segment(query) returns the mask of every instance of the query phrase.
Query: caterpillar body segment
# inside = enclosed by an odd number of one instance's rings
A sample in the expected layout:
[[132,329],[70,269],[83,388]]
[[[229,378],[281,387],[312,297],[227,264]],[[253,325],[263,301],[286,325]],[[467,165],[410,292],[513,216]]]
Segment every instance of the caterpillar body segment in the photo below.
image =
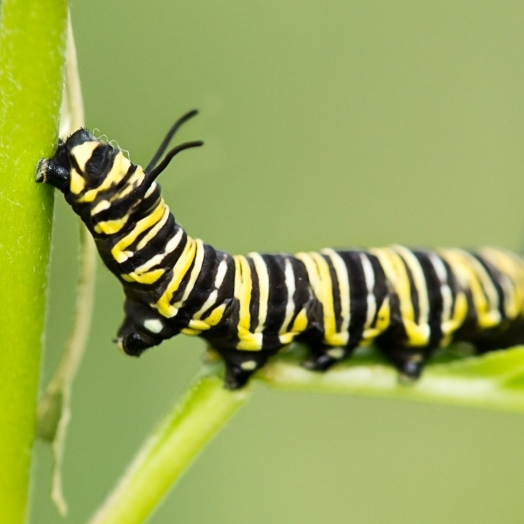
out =
[[139,356],[144,350],[178,334],[201,336],[226,362],[226,387],[237,389],[272,356],[295,341],[303,342],[310,350],[305,366],[312,370],[325,371],[335,363],[350,356],[357,347],[375,343],[406,379],[416,379],[435,350],[457,340],[469,341],[481,352],[502,348],[524,342],[524,264],[519,255],[493,248],[471,251],[456,249],[428,250],[394,246],[364,250],[324,250],[293,255],[253,253],[233,256],[189,236],[175,219],[163,199],[156,178],[178,152],[203,143],[190,141],[171,150],[160,160],[177,128],[197,112],[189,113],[176,122],[146,169],[131,163],[119,149],[92,136],[87,130],[81,129],[59,144],[55,155],[38,163],[36,181],[52,184],[63,192],[67,201],[84,222],[94,238],[102,260],[123,285],[125,318],[117,334],[117,343],[128,355]]

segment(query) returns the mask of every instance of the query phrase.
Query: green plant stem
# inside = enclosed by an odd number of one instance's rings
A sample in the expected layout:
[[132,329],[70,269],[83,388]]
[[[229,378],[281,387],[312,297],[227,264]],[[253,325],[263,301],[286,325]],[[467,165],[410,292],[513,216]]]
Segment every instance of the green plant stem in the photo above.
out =
[[137,524],[143,522],[151,513],[171,486],[176,482],[195,457],[229,419],[249,398],[250,387],[233,392],[224,389],[220,370],[221,366],[213,365],[206,368],[204,373],[199,376],[185,393],[180,403],[173,408],[149,437],[116,488],[90,522],[92,524]]
[[83,356],[87,341],[91,322],[94,297],[94,289],[96,261],[96,248],[92,239],[84,224],[80,222],[80,273],[77,288],[77,298],[73,328],[64,353],[56,371],[48,385],[39,403],[37,412],[38,422],[38,437],[52,443],[54,459],[52,482],[51,497],[62,517],[67,515],[67,504],[63,493],[62,480],[62,467],[67,431],[71,416],[71,404],[72,386]]
[[[483,356],[469,358],[449,350],[427,366],[421,379],[412,384],[399,384],[397,371],[372,348],[360,351],[350,359],[337,365],[326,373],[310,372],[300,365],[306,354],[301,348],[275,358],[253,377],[277,389],[338,394],[357,394],[399,399],[451,404],[524,413],[524,347],[518,347],[502,351],[489,353]],[[172,484],[176,481],[198,453],[225,423],[232,414],[247,400],[249,388],[234,392],[225,391],[219,363],[206,367],[185,395],[181,403],[174,408],[147,440],[131,466],[90,524],[139,524],[147,518]]]
[[36,403],[44,314],[52,212],[52,189],[34,184],[35,167],[39,158],[51,155],[56,146],[59,112],[62,93],[64,53],[67,13],[67,0],[2,0],[0,19],[0,197],[2,216],[0,223],[0,300],[2,312],[0,316],[0,335],[2,342],[0,357],[0,522],[15,524],[25,520],[32,443],[34,439]]
[[[38,435],[41,439],[51,442],[54,458],[51,497],[62,516],[67,515],[67,505],[62,486],[62,468],[68,425],[71,418],[71,406],[72,386],[83,356],[89,335],[93,309],[96,260],[96,249],[93,239],[84,224],[79,220],[80,231],[79,260],[80,271],[78,280],[74,320],[71,334],[67,342],[66,349],[56,370],[39,402],[37,413],[38,423]],[[84,125],[84,111],[74,38],[70,15],[69,13],[67,36],[65,81],[60,120],[60,138],[64,140],[73,132]]]
[[454,405],[524,413],[524,347],[517,347],[501,351],[490,352],[482,356],[462,357],[446,362],[437,361],[427,365],[421,378],[411,384],[399,383],[398,372],[389,364],[377,356],[377,352],[370,349],[361,352],[350,359],[335,366],[326,373],[313,373],[303,368],[300,364],[304,357],[299,350],[273,360],[257,374],[257,378],[275,389],[296,391],[319,392],[335,394],[351,394]]

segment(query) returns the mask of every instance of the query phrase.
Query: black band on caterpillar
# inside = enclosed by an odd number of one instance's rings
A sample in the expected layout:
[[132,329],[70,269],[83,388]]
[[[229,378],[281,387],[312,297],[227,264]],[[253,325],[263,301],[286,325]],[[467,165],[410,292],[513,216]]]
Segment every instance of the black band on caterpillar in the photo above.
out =
[[160,161],[177,129],[198,112],[190,111],[174,124],[146,169],[131,163],[120,150],[92,136],[87,130],[81,129],[59,144],[55,155],[38,163],[36,181],[52,184],[63,192],[67,201],[91,231],[104,263],[122,283],[125,295],[125,317],[115,341],[129,355],[138,356],[146,349],[180,333],[203,337],[226,362],[226,387],[238,389],[273,355],[296,340],[309,347],[310,355],[304,365],[311,370],[325,371],[338,361],[350,357],[355,348],[374,342],[407,380],[417,379],[434,351],[459,339],[473,343],[480,352],[507,347],[524,341],[524,261],[514,253],[492,248],[472,252],[459,249],[415,250],[400,246],[363,250],[325,250],[309,253],[229,255],[187,235],[164,202],[155,179],[179,151],[203,145],[199,140],[176,146]]

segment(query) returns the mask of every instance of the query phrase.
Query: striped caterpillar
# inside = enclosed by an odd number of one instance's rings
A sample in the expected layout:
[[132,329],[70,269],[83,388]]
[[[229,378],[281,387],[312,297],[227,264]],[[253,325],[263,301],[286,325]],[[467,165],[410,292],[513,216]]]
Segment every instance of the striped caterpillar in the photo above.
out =
[[357,347],[374,343],[407,380],[417,379],[434,351],[455,341],[470,341],[479,353],[524,342],[524,263],[518,255],[491,247],[474,252],[459,249],[415,250],[400,246],[362,250],[326,250],[294,254],[255,254],[233,256],[189,236],[170,213],[155,180],[179,151],[204,144],[198,141],[181,144],[168,152],[160,161],[178,127],[196,114],[194,110],[175,122],[146,169],[131,163],[119,149],[92,136],[86,129],[80,129],[60,143],[53,158],[39,160],[35,181],[51,184],[60,190],[92,234],[103,262],[122,284],[125,295],[125,318],[117,334],[117,344],[128,355],[139,356],[144,350],[178,334],[198,335],[220,354],[226,365],[225,386],[237,390],[272,356],[295,341],[305,344],[310,352],[304,367],[323,372],[339,361],[348,358]]

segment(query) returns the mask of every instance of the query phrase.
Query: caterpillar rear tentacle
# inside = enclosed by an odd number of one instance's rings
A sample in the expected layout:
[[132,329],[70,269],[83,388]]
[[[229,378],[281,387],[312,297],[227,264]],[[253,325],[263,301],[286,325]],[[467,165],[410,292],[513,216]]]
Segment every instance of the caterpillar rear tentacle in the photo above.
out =
[[230,255],[189,236],[177,222],[162,198],[156,179],[178,152],[203,145],[199,140],[174,147],[161,159],[178,128],[197,113],[191,110],[174,124],[145,170],[131,163],[119,149],[94,137],[85,128],[74,132],[65,142],[59,141],[55,156],[39,161],[35,180],[57,187],[91,232],[104,263],[121,281],[125,295],[125,318],[117,334],[116,342],[127,355],[138,356],[145,350],[180,333],[203,337],[226,363],[225,385],[231,389],[241,388],[274,354],[298,340],[310,348],[310,354],[303,366],[321,372],[350,357],[356,348],[374,343],[399,371],[402,381],[416,380],[435,350],[459,339],[473,343],[479,352],[508,347],[524,341],[524,263],[518,255],[491,247],[474,252],[458,249],[426,250],[394,246],[365,250],[327,250],[295,254],[268,254]]

